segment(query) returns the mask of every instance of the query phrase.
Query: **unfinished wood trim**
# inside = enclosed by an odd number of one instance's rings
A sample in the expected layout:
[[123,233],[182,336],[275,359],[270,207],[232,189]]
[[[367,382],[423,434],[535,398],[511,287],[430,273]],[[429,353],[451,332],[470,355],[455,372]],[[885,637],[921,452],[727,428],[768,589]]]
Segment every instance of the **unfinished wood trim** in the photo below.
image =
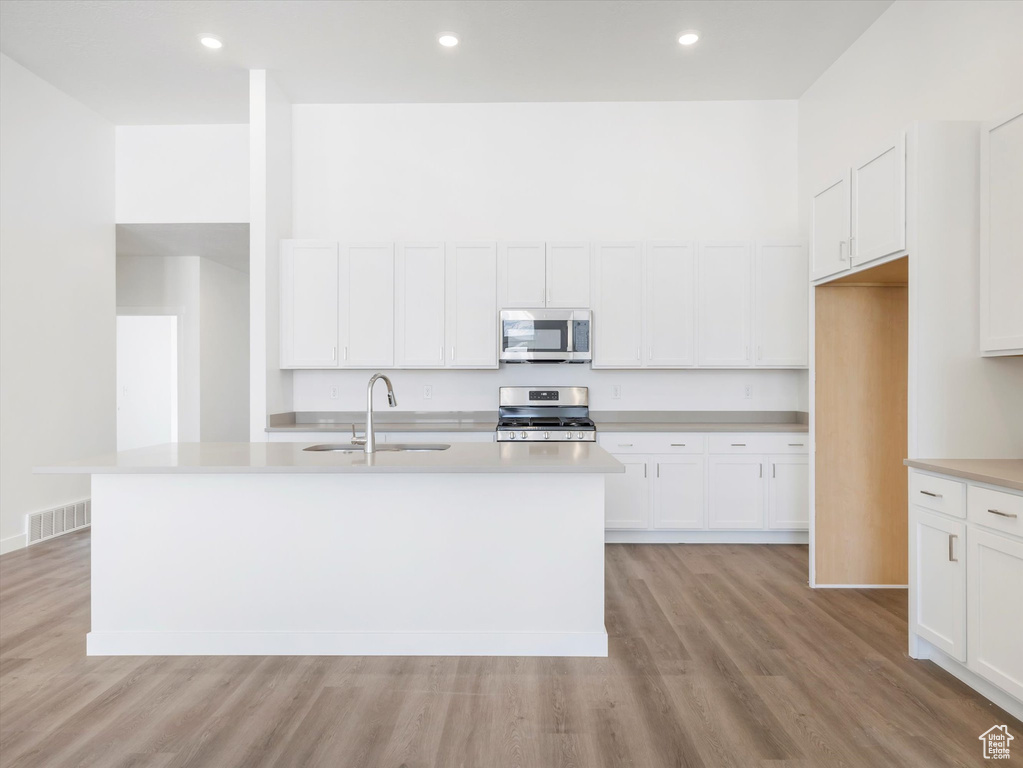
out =
[[909,279],[909,255],[900,258],[868,269],[862,270],[828,282],[825,286],[867,286],[890,285],[907,286]]
[[908,300],[908,288],[900,286],[828,286],[816,287],[815,338],[816,370],[815,383],[816,448],[815,533],[816,584],[907,584],[908,535],[907,526],[908,504],[907,473],[902,463],[907,453]]

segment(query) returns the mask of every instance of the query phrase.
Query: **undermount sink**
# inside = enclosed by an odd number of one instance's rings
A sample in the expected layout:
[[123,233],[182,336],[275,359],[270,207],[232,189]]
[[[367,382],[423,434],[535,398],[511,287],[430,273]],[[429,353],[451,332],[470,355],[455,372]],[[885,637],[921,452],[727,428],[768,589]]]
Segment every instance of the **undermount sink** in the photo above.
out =
[[[376,452],[409,452],[432,451],[442,451],[450,448],[450,444],[426,444],[400,443],[388,444],[376,445]],[[306,447],[303,451],[352,453],[364,453],[363,447],[348,444],[319,444]]]

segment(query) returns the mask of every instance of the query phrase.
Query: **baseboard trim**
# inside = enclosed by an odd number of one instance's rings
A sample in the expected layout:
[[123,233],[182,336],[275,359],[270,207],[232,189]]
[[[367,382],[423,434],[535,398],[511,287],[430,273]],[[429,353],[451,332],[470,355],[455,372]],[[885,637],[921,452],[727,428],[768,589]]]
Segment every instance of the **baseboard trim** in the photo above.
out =
[[963,664],[948,655],[923,638],[917,636],[917,659],[924,660],[929,660],[979,693],[993,703],[1019,720],[1023,720],[1023,703],[978,675]]
[[822,589],[908,589],[908,584],[815,584],[813,588]]
[[27,534],[22,533],[4,539],[0,539],[0,555],[5,554],[23,548],[27,545]]
[[308,655],[321,656],[344,655],[387,656],[529,656],[604,657],[608,655],[608,641],[606,631],[594,632],[349,632],[90,632],[87,636],[87,656],[143,655],[148,656],[231,655]]
[[804,531],[690,531],[607,530],[605,534],[605,543],[652,543],[669,544],[690,543],[725,544],[729,543],[770,544],[808,544],[808,533]]

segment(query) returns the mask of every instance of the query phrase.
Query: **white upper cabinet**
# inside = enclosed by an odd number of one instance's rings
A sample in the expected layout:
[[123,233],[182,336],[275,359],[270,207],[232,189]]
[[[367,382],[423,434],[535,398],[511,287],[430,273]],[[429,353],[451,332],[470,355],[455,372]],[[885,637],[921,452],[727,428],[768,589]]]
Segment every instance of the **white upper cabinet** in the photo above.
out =
[[897,140],[867,157],[852,168],[851,227],[850,251],[852,267],[904,250],[906,245],[906,151],[905,134],[900,134]]
[[835,179],[813,196],[811,206],[811,241],[812,279],[816,280],[847,270],[851,265],[849,253],[850,221],[850,175],[847,171],[841,178]]
[[981,135],[981,207],[980,274],[980,348],[983,355],[1023,355],[1023,113],[1017,113],[1007,119],[985,125]]
[[338,286],[339,270],[338,247],[335,242],[296,240],[282,242],[280,268],[281,290],[280,364],[282,368],[317,367],[337,367],[339,340],[339,301]]
[[499,264],[500,308],[537,308],[546,306],[546,246],[544,242],[506,243],[501,248]]
[[393,243],[367,245],[342,245],[340,251],[340,279],[338,291],[340,312],[339,337],[341,348],[339,367],[390,367],[394,365],[394,252]]
[[641,243],[600,243],[595,245],[593,259],[593,284],[594,334],[593,367],[640,367],[642,363],[642,333],[643,253]]
[[546,277],[547,297],[546,306],[554,308],[586,308],[590,306],[590,243],[548,243],[546,249]]
[[698,363],[704,366],[741,367],[750,365],[751,288],[752,278],[750,247],[749,242],[708,242],[700,245],[698,269]]
[[646,246],[645,265],[646,284],[644,306],[644,363],[650,367],[675,367],[692,366],[696,363],[695,348],[696,289],[697,276],[695,248],[690,242],[675,243],[651,243]]
[[808,365],[808,301],[806,248],[804,243],[758,243],[755,263],[756,343],[755,360],[757,366],[799,367]]
[[441,243],[404,244],[398,248],[396,290],[396,365],[405,368],[430,367],[443,367],[445,363],[446,324],[446,265],[445,246]]
[[447,247],[446,268],[447,307],[446,340],[448,350],[447,365],[451,367],[466,367],[475,368],[498,367],[497,306],[497,252],[495,243],[451,243]]

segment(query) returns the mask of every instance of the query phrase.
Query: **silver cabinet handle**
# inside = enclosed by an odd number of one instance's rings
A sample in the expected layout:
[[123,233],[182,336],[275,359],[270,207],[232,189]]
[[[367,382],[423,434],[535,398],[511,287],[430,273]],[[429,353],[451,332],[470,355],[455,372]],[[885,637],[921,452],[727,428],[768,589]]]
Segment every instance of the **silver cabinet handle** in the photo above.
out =
[[455,360],[455,348],[451,346],[450,355],[451,360]]
[[797,443],[790,443],[789,442],[788,447],[803,447],[804,445],[805,444]]
[[731,446],[734,447],[746,447],[746,443],[732,443]]
[[659,461],[656,465],[656,477],[659,478],[660,474],[660,465]]
[[344,345],[343,350],[343,356],[344,360],[348,361],[348,347]]
[[332,347],[332,361],[336,361],[337,359],[337,349],[336,345]]
[[949,562],[958,562],[958,558],[955,555],[955,542],[958,537],[956,534],[949,534],[948,539],[948,558]]
[[942,498],[942,494],[932,492],[924,490],[921,490],[920,493],[934,498]]
[[849,240],[849,251],[850,259],[854,254],[855,249],[854,246],[855,236],[851,236]]
[[759,477],[762,478],[763,478],[763,466],[762,462],[759,466]]
[[619,444],[619,447],[633,447],[633,444],[631,443],[627,443],[629,444]]
[[647,474],[648,468],[646,464],[644,464],[644,478],[647,478]]
[[1018,517],[1017,513],[1009,513],[994,509],[987,509],[988,512],[999,516],[1008,518],[1012,519],[1016,519]]
[[684,447],[687,445],[684,443],[670,443],[671,447]]
[[772,478],[776,478],[776,464],[772,463]]
[[844,253],[846,242],[843,240],[839,240],[839,257],[840,261],[846,261],[845,251]]

